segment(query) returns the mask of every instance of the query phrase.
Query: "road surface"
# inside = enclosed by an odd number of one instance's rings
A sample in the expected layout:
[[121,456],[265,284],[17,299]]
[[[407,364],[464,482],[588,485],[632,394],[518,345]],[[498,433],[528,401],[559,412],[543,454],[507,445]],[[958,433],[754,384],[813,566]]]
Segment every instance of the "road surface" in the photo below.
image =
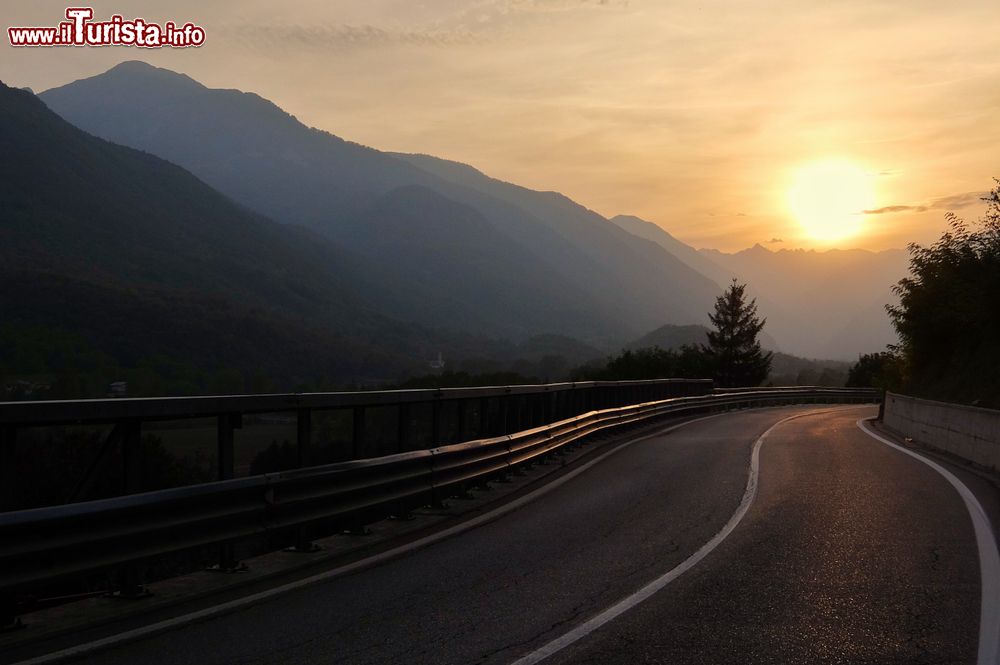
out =
[[[854,424],[873,407],[813,407],[750,410],[713,417],[626,447],[533,502],[484,525],[366,571],[312,586],[209,620],[91,655],[81,662],[96,664],[396,663],[405,665],[534,662],[549,651],[544,663],[975,663],[980,625],[979,553],[970,513],[954,488],[930,467],[865,435]],[[616,618],[591,631],[579,626],[693,557],[698,563]],[[754,442],[766,431],[792,414],[802,416],[776,425],[760,446],[756,493],[746,502]],[[558,651],[550,645],[569,633],[576,639]]]

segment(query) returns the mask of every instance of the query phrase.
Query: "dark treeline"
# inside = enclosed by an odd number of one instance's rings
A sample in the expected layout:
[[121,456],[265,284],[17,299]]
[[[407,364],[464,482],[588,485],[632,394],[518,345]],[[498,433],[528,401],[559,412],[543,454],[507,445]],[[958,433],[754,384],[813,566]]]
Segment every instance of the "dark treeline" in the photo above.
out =
[[495,386],[526,385],[544,382],[536,376],[528,376],[512,371],[472,372],[463,371],[447,371],[437,374],[428,374],[408,379],[386,387],[389,389],[459,388],[464,387]]
[[710,361],[700,348],[692,345],[684,345],[678,350],[655,347],[621,351],[619,355],[608,358],[605,364],[597,366],[581,367],[574,373],[573,380],[645,380],[669,377],[682,378],[700,378],[711,377],[713,372]]
[[126,382],[128,397],[177,395],[267,393],[278,389],[317,390],[344,388],[333,381],[313,380],[296,382],[284,376],[275,377],[262,368],[238,367],[199,362],[195,359],[159,354],[138,357],[131,362],[114,357],[98,349],[82,336],[62,329],[43,326],[0,324],[0,387],[3,391],[0,400],[41,399],[81,399],[107,396],[113,382]]

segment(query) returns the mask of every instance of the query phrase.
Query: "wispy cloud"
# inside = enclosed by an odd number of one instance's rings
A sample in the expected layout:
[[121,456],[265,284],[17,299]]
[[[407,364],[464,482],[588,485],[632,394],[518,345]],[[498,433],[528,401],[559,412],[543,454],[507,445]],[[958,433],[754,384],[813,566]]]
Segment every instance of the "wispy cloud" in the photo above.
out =
[[498,4],[515,11],[564,11],[585,8],[600,8],[625,7],[629,6],[629,0],[503,0]]
[[867,215],[875,215],[896,213],[905,212],[924,212],[930,209],[926,206],[900,205],[892,205],[875,209],[865,210],[862,212]]
[[934,201],[931,207],[935,209],[943,209],[950,210],[964,208],[980,204],[982,200],[988,193],[984,191],[974,191],[940,198]]
[[482,36],[463,29],[390,29],[367,25],[325,24],[279,25],[243,23],[221,26],[216,30],[222,37],[245,46],[263,49],[292,48],[343,50],[390,45],[411,45],[440,47],[481,43],[486,40]]
[[947,196],[936,199],[927,204],[915,205],[893,205],[870,210],[864,210],[863,213],[867,215],[875,215],[908,212],[920,213],[932,210],[955,210],[977,205],[987,193],[982,191],[978,191]]

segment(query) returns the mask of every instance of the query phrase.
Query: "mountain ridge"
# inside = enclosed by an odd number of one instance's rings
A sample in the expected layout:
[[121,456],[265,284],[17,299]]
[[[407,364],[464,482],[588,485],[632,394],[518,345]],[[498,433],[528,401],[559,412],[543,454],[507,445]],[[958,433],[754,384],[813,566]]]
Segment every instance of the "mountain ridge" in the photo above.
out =
[[387,319],[341,284],[358,281],[355,259],[304,229],[281,226],[228,200],[180,167],[152,155],[96,138],[70,125],[29,94],[0,85],[0,202],[6,212],[0,221],[0,271],[4,276],[0,295],[6,324],[39,325],[82,332],[95,347],[125,363],[156,354],[175,355],[210,367],[231,365],[267,370],[290,381],[308,376],[340,380],[402,371],[414,364],[407,358],[416,344],[438,343],[433,335],[407,324]]
[[[665,320],[681,323],[704,320],[717,286],[658,247],[622,231],[602,217],[558,193],[537,192],[494,180],[477,171],[482,181],[469,182],[469,171],[437,173],[442,164],[429,156],[418,166],[398,156],[355,144],[327,132],[304,126],[290,114],[252,94],[195,87],[183,80],[179,93],[170,92],[171,72],[133,63],[40,94],[45,103],[76,125],[109,140],[139,148],[179,164],[235,200],[278,221],[302,224],[344,243],[337,230],[365,215],[378,199],[399,186],[424,185],[457,203],[474,206],[496,230],[521,246],[520,261],[511,271],[550,275],[548,286],[538,283],[523,291],[522,298],[542,303],[535,293],[563,294],[578,304],[571,325],[539,304],[535,314],[507,327],[490,316],[488,301],[455,300],[455,308],[467,329],[477,333],[522,334],[527,330],[571,334],[601,345],[620,341]],[[418,322],[433,325],[433,316],[418,307],[405,312],[427,316]],[[263,102],[266,111],[256,114],[255,110]],[[420,211],[410,210],[414,222]],[[439,255],[439,262],[454,259]]]

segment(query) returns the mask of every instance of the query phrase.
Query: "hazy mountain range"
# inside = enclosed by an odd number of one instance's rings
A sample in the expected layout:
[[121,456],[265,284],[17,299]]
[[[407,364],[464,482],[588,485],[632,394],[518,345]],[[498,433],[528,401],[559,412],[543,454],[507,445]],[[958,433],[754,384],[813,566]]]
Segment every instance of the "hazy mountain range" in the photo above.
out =
[[759,246],[736,254],[694,250],[652,223],[623,215],[610,221],[556,192],[539,192],[494,179],[469,166],[428,156],[384,153],[305,126],[273,104],[249,92],[209,89],[186,76],[131,61],[98,76],[32,96],[30,92],[0,88],[0,169],[2,305],[5,320],[75,331],[124,363],[152,353],[229,366],[256,367],[281,375],[390,378],[421,369],[436,352],[489,364],[515,357],[556,367],[555,356],[577,363],[592,354],[613,352],[661,325],[704,325],[715,298],[732,275],[751,282],[775,347],[806,356],[847,358],[880,348],[891,339],[882,309],[890,285],[906,271],[903,252],[771,252]]
[[693,268],[722,285],[734,278],[749,284],[749,292],[756,298],[760,314],[767,317],[766,331],[773,339],[773,348],[806,357],[852,359],[860,353],[881,350],[897,339],[885,311],[885,304],[895,301],[890,288],[907,274],[908,254],[898,249],[875,252],[860,249],[819,251],[811,250],[770,250],[759,244],[734,254],[708,249],[696,250],[679,241],[657,225],[633,216],[617,216],[610,220],[628,231],[655,242]]
[[890,287],[907,274],[908,256],[904,250],[869,251],[857,249],[824,251],[788,250],[771,251],[758,244],[751,248],[731,254],[702,249],[703,254],[739,279],[752,285],[751,293],[759,297],[761,313],[768,317],[768,330],[781,350],[798,355],[827,358],[856,358],[858,353],[881,349],[896,340],[884,307],[894,300]]

